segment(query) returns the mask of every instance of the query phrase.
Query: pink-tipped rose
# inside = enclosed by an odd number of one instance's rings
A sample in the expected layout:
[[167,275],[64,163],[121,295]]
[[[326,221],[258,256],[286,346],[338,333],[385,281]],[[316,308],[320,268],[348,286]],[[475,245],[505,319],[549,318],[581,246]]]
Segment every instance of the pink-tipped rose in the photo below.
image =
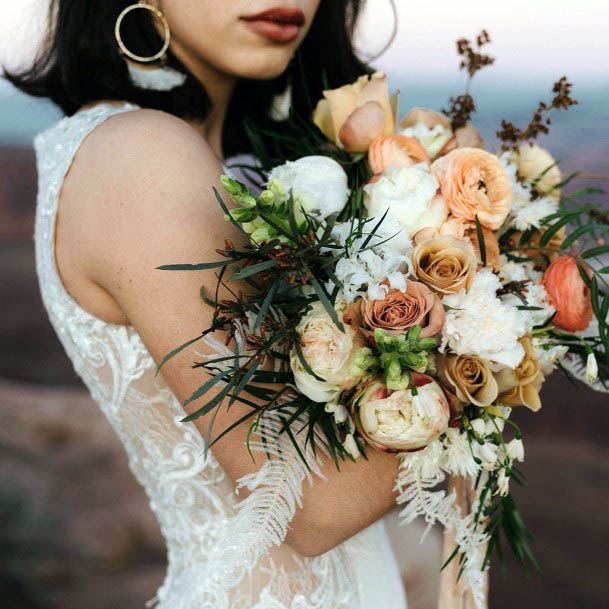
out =
[[583,331],[587,328],[593,318],[593,312],[589,289],[581,277],[576,259],[567,255],[561,256],[551,263],[544,274],[543,281],[550,302],[557,312],[553,320],[554,324],[566,331],[571,332]]
[[377,72],[370,76],[366,75],[362,76],[354,83],[332,90],[324,90],[324,99],[320,100],[314,112],[313,121],[325,135],[339,147],[351,152],[366,152],[375,138],[384,135],[391,135],[395,129],[395,119],[388,92],[387,78],[384,74]]

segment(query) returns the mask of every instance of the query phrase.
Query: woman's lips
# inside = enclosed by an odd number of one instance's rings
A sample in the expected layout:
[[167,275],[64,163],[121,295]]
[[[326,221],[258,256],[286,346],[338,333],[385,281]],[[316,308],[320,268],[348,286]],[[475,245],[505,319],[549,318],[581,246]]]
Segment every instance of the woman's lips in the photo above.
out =
[[284,43],[290,43],[297,39],[301,28],[305,22],[305,15],[301,10],[281,7],[275,8],[256,14],[242,17],[241,19],[246,22],[251,29],[260,35],[275,42]]

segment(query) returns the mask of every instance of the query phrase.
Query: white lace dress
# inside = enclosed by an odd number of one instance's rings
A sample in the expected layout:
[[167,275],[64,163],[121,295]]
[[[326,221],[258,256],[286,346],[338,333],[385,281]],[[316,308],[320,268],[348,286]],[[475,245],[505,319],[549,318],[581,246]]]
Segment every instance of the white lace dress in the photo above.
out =
[[205,455],[203,441],[193,424],[180,423],[185,411],[159,376],[155,378],[155,365],[138,334],[130,326],[114,325],[96,318],[80,307],[64,288],[55,264],[54,235],[58,200],[63,181],[82,140],[97,126],[114,114],[136,110],[136,106],[100,104],[65,119],[35,139],[39,177],[39,189],[35,233],[37,269],[44,304],[53,325],[75,369],[125,446],[131,470],[146,492],[167,543],[168,574],[156,597],[159,609],[404,609],[406,604],[399,572],[381,521],[326,554],[312,559],[298,557],[282,540],[298,502],[301,486],[308,476],[295,458],[286,451],[285,459],[266,463],[258,474],[244,481],[253,492],[241,502],[212,453]]

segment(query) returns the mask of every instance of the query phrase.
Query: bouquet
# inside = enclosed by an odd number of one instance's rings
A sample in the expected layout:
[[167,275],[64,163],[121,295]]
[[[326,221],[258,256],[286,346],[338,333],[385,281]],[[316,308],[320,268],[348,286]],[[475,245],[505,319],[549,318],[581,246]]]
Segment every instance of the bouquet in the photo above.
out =
[[[401,462],[396,487],[406,523],[422,516],[430,526],[437,522],[445,526],[453,545],[445,559],[478,608],[485,607],[485,574],[491,555],[506,542],[523,566],[536,565],[527,531],[510,492],[510,482],[524,482],[518,466],[526,454],[520,429],[510,418],[513,407],[540,411],[540,388],[556,367],[605,392],[609,386],[609,294],[606,280],[609,268],[600,261],[609,251],[602,237],[609,231],[609,218],[599,207],[580,201],[591,189],[565,195],[564,188],[575,176],[564,177],[551,155],[533,142],[549,129],[550,113],[576,104],[566,77],[555,83],[551,101],[541,103],[524,129],[504,121],[498,134],[503,149],[489,153],[470,119],[476,105],[469,92],[453,99],[444,113],[414,107],[399,120],[396,97],[390,97],[385,75],[375,72],[337,90],[327,90],[313,112],[313,123],[294,116],[275,139],[284,143],[284,159],[271,157],[252,125],[248,129],[263,168],[264,189],[256,192],[226,174],[220,179],[231,203],[214,193],[227,218],[245,234],[242,247],[227,241],[217,261],[163,266],[169,270],[218,269],[218,286],[245,285],[229,299],[203,297],[214,309],[213,324],[201,335],[217,352],[197,365],[210,376],[189,398],[206,402],[185,420],[190,420],[239,401],[253,430],[260,433],[266,416],[274,415],[274,434],[288,438],[305,464],[320,446],[335,460],[364,458],[369,449],[395,453]],[[458,50],[469,78],[494,60],[483,51],[490,38],[484,31],[474,42],[459,40]],[[216,331],[227,339],[219,348]],[[450,477],[449,489],[437,488]]]

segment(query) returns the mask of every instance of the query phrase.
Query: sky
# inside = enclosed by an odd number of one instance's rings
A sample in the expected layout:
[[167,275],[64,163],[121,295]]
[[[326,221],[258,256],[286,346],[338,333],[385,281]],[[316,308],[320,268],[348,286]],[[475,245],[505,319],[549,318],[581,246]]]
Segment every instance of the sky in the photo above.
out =
[[[454,74],[457,63],[453,42],[460,37],[474,37],[483,27],[489,31],[493,40],[492,52],[499,58],[492,71],[496,78],[517,74],[529,80],[546,75],[553,77],[567,73],[576,79],[609,84],[609,0],[462,0],[458,2],[451,0],[395,0],[399,15],[399,33],[388,52],[375,64],[387,71],[399,75],[415,75],[432,80],[446,74]],[[15,65],[26,58],[39,34],[47,0],[0,0],[0,64]],[[380,50],[390,34],[392,21],[390,0],[369,0],[360,30],[359,46],[371,53]]]

